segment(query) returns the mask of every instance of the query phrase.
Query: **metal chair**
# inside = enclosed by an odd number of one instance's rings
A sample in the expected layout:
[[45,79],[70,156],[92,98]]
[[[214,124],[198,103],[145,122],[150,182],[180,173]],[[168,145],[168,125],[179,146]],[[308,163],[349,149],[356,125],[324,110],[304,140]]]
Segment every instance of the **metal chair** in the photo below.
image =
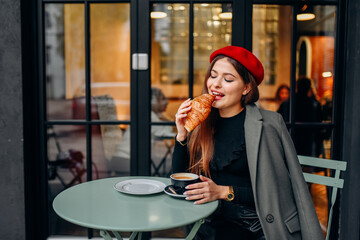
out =
[[333,211],[333,207],[335,203],[337,196],[337,191],[339,188],[342,189],[344,184],[344,180],[340,178],[340,171],[346,171],[347,163],[343,161],[324,159],[314,157],[302,156],[299,155],[298,158],[301,165],[303,165],[328,169],[335,170],[334,176],[322,176],[314,174],[304,172],[303,174],[306,182],[310,183],[314,183],[324,185],[332,188],[330,209],[328,217],[328,225],[326,233],[326,240],[329,239],[332,220]]
[[[84,165],[84,156],[82,152],[77,150],[71,149],[67,151],[63,151],[57,136],[52,126],[48,126],[47,131],[47,136],[49,141],[50,138],[54,138],[55,144],[58,151],[56,158],[56,160],[52,160],[48,159],[48,179],[53,180],[57,178],[60,181],[64,188],[67,188],[73,185],[77,182],[82,184],[82,177],[87,173],[86,166],[86,162]],[[62,176],[58,171],[60,169],[58,168],[67,169],[71,175],[71,178]],[[92,163],[93,172],[95,179],[99,179],[99,175],[97,167],[95,163]]]

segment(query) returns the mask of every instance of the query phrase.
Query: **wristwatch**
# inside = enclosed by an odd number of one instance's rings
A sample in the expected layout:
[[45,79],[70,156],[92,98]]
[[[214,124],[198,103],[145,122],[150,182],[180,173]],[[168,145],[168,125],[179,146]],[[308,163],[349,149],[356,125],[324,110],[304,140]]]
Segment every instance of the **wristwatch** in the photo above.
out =
[[229,191],[227,195],[225,200],[230,202],[231,201],[234,199],[234,191],[232,186],[229,186]]

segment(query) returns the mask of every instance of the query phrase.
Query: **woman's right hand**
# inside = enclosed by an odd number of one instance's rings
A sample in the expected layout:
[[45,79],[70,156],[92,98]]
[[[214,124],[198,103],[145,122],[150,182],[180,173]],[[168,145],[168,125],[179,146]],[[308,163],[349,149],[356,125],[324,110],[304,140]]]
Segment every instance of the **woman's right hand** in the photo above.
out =
[[183,141],[186,139],[187,135],[187,131],[185,128],[185,120],[187,116],[187,113],[190,111],[191,107],[191,101],[192,100],[188,99],[182,103],[179,108],[176,114],[175,115],[175,121],[178,133],[177,134],[176,139],[179,141]]

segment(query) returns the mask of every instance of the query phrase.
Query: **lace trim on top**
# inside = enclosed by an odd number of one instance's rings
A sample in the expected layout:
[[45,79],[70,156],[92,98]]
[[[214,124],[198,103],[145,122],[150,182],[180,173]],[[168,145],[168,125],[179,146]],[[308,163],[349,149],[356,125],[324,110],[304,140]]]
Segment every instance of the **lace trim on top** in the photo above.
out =
[[236,115],[230,118],[220,118],[217,123],[215,135],[215,140],[214,157],[210,162],[210,166],[213,170],[218,171],[223,170],[227,166],[231,165],[235,161],[241,159],[247,164],[246,150],[245,137],[244,125],[245,117],[245,108],[243,111]]

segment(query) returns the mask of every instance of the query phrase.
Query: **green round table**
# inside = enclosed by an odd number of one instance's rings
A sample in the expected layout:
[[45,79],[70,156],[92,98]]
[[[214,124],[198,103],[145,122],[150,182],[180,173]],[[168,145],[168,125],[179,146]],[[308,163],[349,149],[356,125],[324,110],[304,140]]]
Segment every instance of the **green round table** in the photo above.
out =
[[124,177],[100,179],[80,184],[67,189],[57,195],[53,202],[53,207],[56,213],[62,218],[72,223],[89,228],[99,229],[101,236],[105,239],[112,239],[108,231],[112,231],[117,239],[122,239],[118,232],[133,232],[129,239],[135,239],[136,235],[140,240],[143,232],[148,232],[173,228],[195,223],[193,228],[186,239],[192,239],[198,230],[204,219],[215,211],[218,206],[218,201],[208,203],[194,206],[193,201],[188,201],[181,198],[175,198],[168,195],[163,192],[149,195],[133,195],[119,192],[114,189],[114,185],[120,181],[135,179],[145,179],[156,180],[162,182],[166,185],[170,185],[170,179],[166,178],[152,177],[138,177]]

